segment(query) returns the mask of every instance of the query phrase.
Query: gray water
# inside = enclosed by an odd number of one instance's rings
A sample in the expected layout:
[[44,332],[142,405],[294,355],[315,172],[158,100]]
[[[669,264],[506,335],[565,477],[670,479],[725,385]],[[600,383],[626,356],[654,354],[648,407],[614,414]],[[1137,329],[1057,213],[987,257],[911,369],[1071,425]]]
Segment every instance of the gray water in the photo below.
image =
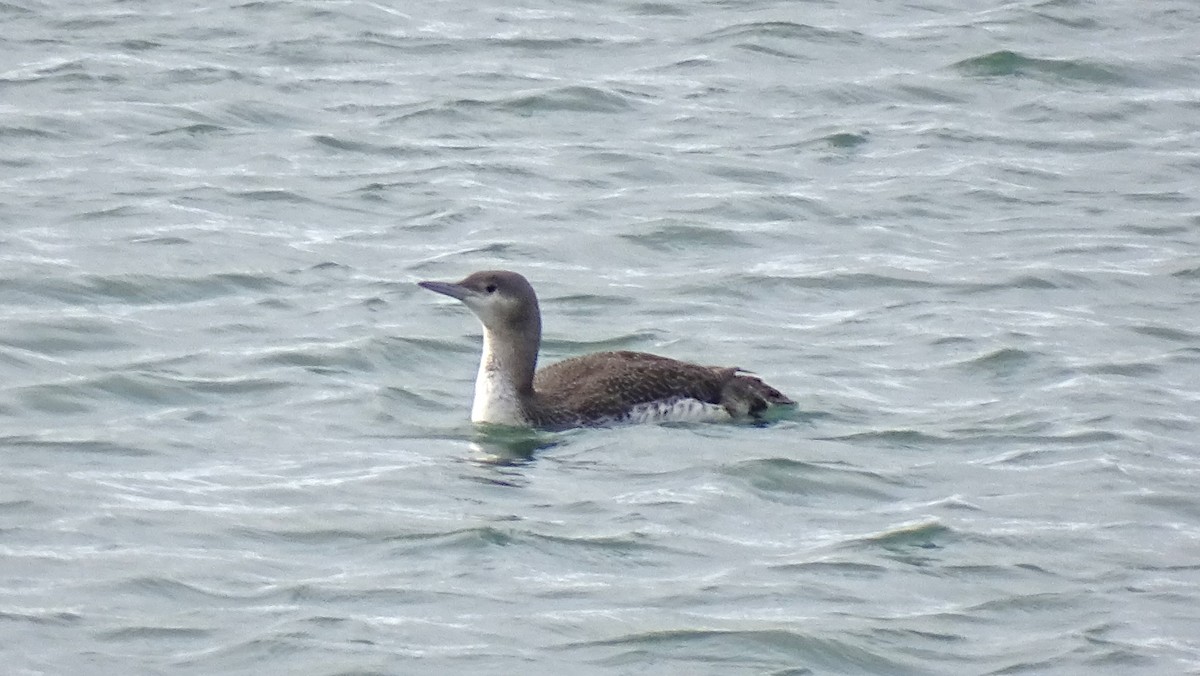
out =
[[[1200,155],[1200,6],[1191,1],[899,2],[316,2],[154,3],[14,1],[0,4],[0,657],[6,674],[1145,674],[1200,673]],[[798,401],[795,413],[768,425],[650,425],[524,436],[476,429],[467,421],[480,329],[466,309],[413,284],[500,266],[524,272],[540,291],[546,320],[545,361],[615,347],[751,369]]]

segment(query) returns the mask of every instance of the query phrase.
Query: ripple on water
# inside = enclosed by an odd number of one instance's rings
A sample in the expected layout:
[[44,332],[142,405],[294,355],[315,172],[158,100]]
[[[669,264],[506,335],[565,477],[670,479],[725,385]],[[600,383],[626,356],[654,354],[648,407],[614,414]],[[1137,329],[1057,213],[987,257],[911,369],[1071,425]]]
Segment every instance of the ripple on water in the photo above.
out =
[[1186,330],[1175,327],[1171,327],[1159,325],[1137,325],[1128,327],[1133,332],[1172,342],[1194,345],[1200,343],[1200,332]]
[[91,274],[77,275],[72,277],[24,278],[2,280],[4,289],[37,298],[49,299],[73,305],[88,307],[98,303],[141,305],[197,302],[249,292],[261,292],[283,287],[283,283],[270,275],[240,272],[230,272],[190,276],[166,276],[138,274],[101,275]]
[[792,504],[810,504],[817,501],[846,497],[861,499],[867,504],[890,500],[897,481],[874,472],[840,464],[816,464],[785,458],[750,459],[720,468],[720,475],[742,483],[761,499]]
[[[56,317],[55,318],[24,321],[10,321],[7,327],[9,334],[0,339],[0,344],[43,357],[54,357],[92,353],[105,353],[135,346],[134,342],[124,334],[119,323],[108,318]],[[13,354],[11,358],[20,360],[20,354]]]
[[437,560],[449,555],[456,556],[511,547],[520,549],[522,558],[541,556],[553,560],[568,560],[580,564],[591,561],[609,561],[613,559],[635,559],[648,553],[673,551],[636,532],[601,535],[593,533],[570,534],[541,532],[520,528],[482,527],[397,535],[388,538],[389,542],[402,546],[406,556]]
[[735,24],[712,31],[701,36],[697,41],[702,43],[715,42],[728,42],[743,43],[747,40],[760,38],[775,39],[791,44],[822,40],[840,43],[855,44],[861,41],[863,35],[857,31],[829,29],[800,23],[784,21],[767,21]]
[[76,612],[56,610],[47,608],[31,609],[9,608],[0,612],[0,620],[16,622],[25,622],[37,625],[62,626],[72,626],[77,625],[84,620],[84,616]]
[[352,343],[339,345],[313,344],[301,347],[292,347],[269,350],[255,357],[253,362],[266,366],[292,366],[305,368],[314,373],[327,374],[339,374],[372,371],[372,363],[365,353],[363,341],[353,341]]
[[618,113],[632,109],[637,105],[633,97],[604,88],[583,86],[567,86],[505,99],[492,104],[498,108],[527,115],[548,112]]
[[631,4],[628,9],[630,13],[643,16],[661,16],[678,17],[687,16],[688,12],[685,8],[671,3],[655,2],[637,2]]
[[45,439],[29,436],[11,436],[0,438],[0,443],[7,447],[14,448],[22,448],[40,453],[46,452],[61,453],[79,453],[89,455],[97,455],[127,457],[145,457],[157,454],[154,450],[131,445],[105,441],[85,439],[70,440],[64,439]]
[[260,377],[204,378],[179,377],[155,372],[127,372],[103,374],[71,379],[69,383],[52,383],[28,385],[9,389],[12,395],[24,408],[47,413],[67,414],[97,411],[120,401],[132,404],[150,404],[160,406],[183,406],[197,404],[211,397],[268,393],[289,386],[287,382]]
[[119,628],[97,632],[96,636],[100,641],[123,643],[129,642],[138,643],[145,641],[153,641],[157,643],[169,643],[177,641],[183,641],[190,642],[215,636],[216,631],[211,629],[179,626],[127,626]]
[[[856,672],[902,674],[918,673],[905,663],[881,651],[875,651],[848,638],[834,638],[825,636],[818,630],[806,633],[787,628],[764,626],[748,628],[702,626],[693,628],[665,629],[628,633],[607,639],[561,645],[559,649],[583,650],[608,654],[591,660],[600,666],[615,667],[632,664],[644,664],[648,660],[684,661],[698,666],[726,663],[732,655],[746,656],[735,661],[739,667],[756,664],[765,669],[787,662],[799,663],[836,672]],[[779,673],[813,673],[806,667],[801,670],[789,669]],[[727,622],[711,622],[711,624],[735,624]]]
[[736,276],[736,285],[765,288],[783,288],[806,289],[817,288],[835,290],[857,289],[938,288],[947,285],[925,278],[914,278],[921,275],[908,276],[861,272],[843,272],[839,271],[806,275],[766,275],[744,274]]
[[1035,352],[1014,348],[1001,348],[960,363],[961,368],[989,375],[995,377],[1011,377],[1023,369],[1027,368],[1039,357]]
[[1131,84],[1132,78],[1116,66],[1085,59],[1054,59],[1030,57],[1018,52],[1003,50],[961,60],[953,64],[953,68],[967,75],[977,77],[1027,77],[1052,81],[1069,81],[1112,85]]
[[708,247],[724,251],[753,246],[746,238],[739,234],[723,228],[714,228],[675,222],[645,223],[640,225],[637,233],[625,234],[620,236],[652,250],[664,252],[679,251],[688,251]]
[[958,538],[957,532],[937,520],[923,520],[898,525],[878,532],[847,539],[837,545],[837,549],[848,550],[875,550],[879,549],[902,552],[910,552],[916,549],[930,550],[943,548],[945,544]]

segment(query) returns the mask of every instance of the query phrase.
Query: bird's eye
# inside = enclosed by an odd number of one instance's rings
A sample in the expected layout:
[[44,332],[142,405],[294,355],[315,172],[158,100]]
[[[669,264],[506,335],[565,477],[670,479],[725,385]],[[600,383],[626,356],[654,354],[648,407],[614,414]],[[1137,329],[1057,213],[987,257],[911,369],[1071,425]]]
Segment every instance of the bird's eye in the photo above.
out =
[[495,292],[497,290],[497,286],[494,284],[489,284],[485,287],[485,291],[490,294]]

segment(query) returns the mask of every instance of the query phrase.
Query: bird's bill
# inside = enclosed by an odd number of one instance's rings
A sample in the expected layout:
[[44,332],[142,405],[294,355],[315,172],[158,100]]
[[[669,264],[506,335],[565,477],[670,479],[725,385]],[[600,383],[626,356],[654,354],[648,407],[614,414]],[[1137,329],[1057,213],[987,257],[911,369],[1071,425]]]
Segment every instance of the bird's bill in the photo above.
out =
[[418,286],[431,291],[449,296],[458,300],[462,300],[472,293],[465,287],[454,283],[434,281],[420,281]]

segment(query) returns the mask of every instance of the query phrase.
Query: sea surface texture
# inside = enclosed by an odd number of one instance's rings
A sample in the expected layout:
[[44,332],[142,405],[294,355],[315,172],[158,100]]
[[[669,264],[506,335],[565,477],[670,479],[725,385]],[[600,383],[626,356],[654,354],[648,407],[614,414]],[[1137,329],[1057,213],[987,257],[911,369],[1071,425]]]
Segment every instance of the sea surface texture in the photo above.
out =
[[[4,674],[229,675],[501,674],[505,675],[1200,674],[1200,4],[1192,0],[851,2],[847,0],[186,1],[0,1],[0,662]],[[752,371],[796,400],[796,410],[763,424],[664,424],[535,433],[477,428],[468,421],[481,329],[463,306],[415,285],[491,267],[522,271],[540,292],[545,323],[542,364],[602,349],[640,350]]]

